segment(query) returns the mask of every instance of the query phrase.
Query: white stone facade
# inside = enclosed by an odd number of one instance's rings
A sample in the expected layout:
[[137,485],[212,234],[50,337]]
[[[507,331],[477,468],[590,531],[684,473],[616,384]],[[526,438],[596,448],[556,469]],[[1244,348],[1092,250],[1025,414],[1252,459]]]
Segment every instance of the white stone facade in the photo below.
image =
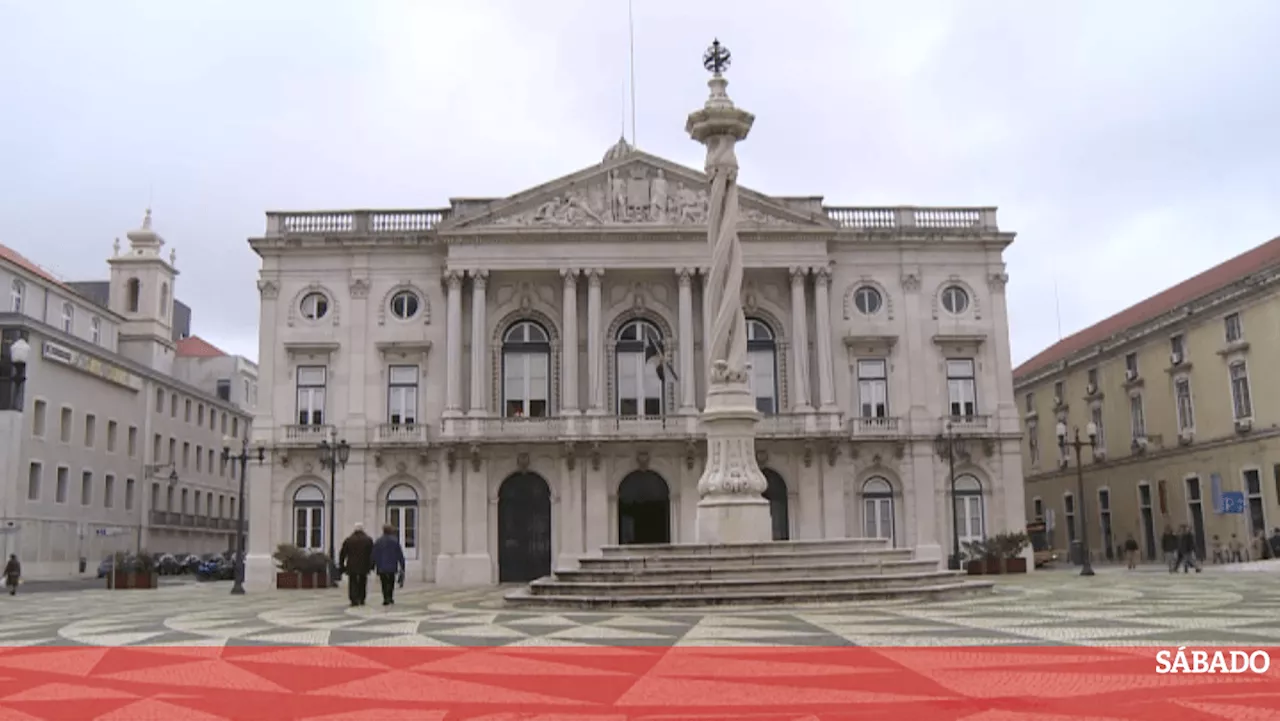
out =
[[[317,460],[320,440],[345,439],[353,446],[348,464],[337,472],[334,522],[339,542],[356,521],[371,527],[391,520],[412,538],[411,576],[456,585],[523,580],[608,544],[632,541],[692,542],[704,450],[697,417],[707,388],[701,270],[707,261],[705,175],[618,144],[602,163],[506,199],[456,201],[448,210],[269,213],[265,236],[249,241],[261,258],[260,400],[253,441],[268,448],[268,465],[252,471],[249,583],[268,584],[274,545],[292,541],[327,550],[330,476]],[[937,455],[935,439],[947,425],[980,439],[958,467],[962,535],[969,538],[1024,528],[1018,416],[1012,389],[1002,254],[1014,234],[998,231],[994,209],[827,208],[819,198],[773,198],[743,189],[740,202],[753,387],[766,418],[759,424],[758,457],[770,480],[776,538],[832,538],[883,534],[931,559],[951,552],[949,465]]]

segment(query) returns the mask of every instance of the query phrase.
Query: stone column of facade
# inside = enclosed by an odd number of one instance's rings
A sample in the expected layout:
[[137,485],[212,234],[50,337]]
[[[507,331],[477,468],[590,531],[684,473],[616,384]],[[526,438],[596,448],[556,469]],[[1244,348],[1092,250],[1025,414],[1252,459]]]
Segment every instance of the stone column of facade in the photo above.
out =
[[755,458],[755,428],[760,418],[748,383],[746,321],[741,298],[744,272],[742,247],[737,230],[740,212],[738,197],[736,143],[746,138],[754,120],[753,115],[735,107],[726,92],[727,82],[721,72],[728,67],[729,52],[716,41],[703,62],[714,74],[709,83],[710,96],[703,108],[689,115],[686,128],[693,139],[707,146],[705,167],[710,183],[707,224],[711,263],[706,292],[711,320],[707,401],[701,422],[707,433],[708,450],[706,467],[698,483],[697,542],[710,544],[768,542],[772,537],[769,503],[761,496],[768,486]]
[[571,268],[560,270],[563,281],[563,332],[562,367],[563,371],[561,401],[561,415],[576,415],[580,413],[579,392],[580,383],[578,370],[579,359],[577,281],[579,270]]
[[602,294],[603,269],[596,268],[587,270],[588,284],[587,318],[588,328],[588,367],[589,413],[593,415],[604,415],[604,384]]
[[485,383],[487,376],[485,365],[488,358],[487,309],[487,270],[471,270],[470,274],[472,279],[472,302],[471,321],[472,329],[469,416],[482,417],[488,412],[485,397]]
[[832,353],[832,330],[830,304],[831,267],[822,267],[815,270],[815,300],[816,350],[818,357],[819,387],[819,411],[833,413],[837,411],[834,383],[834,369]]
[[[289,477],[283,471],[278,479],[276,472],[280,459],[276,452],[269,453],[263,466],[253,462],[247,464],[245,519],[247,523],[245,567],[245,588],[250,591],[264,591],[274,587],[275,565],[272,556],[277,540],[292,538],[287,526],[283,527],[278,505],[273,502],[273,489],[283,487]],[[293,381],[289,376],[289,359],[287,354],[277,352],[277,328],[284,327],[282,304],[278,303],[279,286],[276,281],[264,278],[257,283],[261,297],[259,322],[260,334],[260,359],[258,381],[262,393],[259,405],[260,412],[253,417],[250,431],[252,447],[273,447],[276,441],[272,434],[277,419],[274,414],[278,408],[294,409],[296,401],[291,397]],[[143,473],[143,492],[149,498],[152,479]],[[153,412],[148,411],[145,429],[146,438],[150,438]],[[160,463],[160,458],[153,458],[152,463]],[[285,423],[297,422],[280,418]]]
[[811,411],[810,398],[807,308],[805,289],[805,280],[809,269],[794,267],[790,269],[791,285],[791,299],[792,321],[791,336],[792,358],[790,387],[792,391],[792,411],[798,413],[806,413]]
[[693,316],[692,269],[682,268],[676,271],[678,279],[679,364],[681,397],[679,412],[683,414],[692,415],[697,412],[695,396],[696,383],[694,373],[694,339]]
[[461,373],[462,353],[462,272],[455,270],[445,272],[444,279],[447,289],[446,340],[446,405],[443,415],[447,418],[455,418],[461,415],[462,403]]

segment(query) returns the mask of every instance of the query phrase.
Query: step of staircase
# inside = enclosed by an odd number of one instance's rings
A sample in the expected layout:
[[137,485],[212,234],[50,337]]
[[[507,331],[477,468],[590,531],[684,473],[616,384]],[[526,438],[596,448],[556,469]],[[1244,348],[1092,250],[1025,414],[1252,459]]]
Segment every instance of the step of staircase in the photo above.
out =
[[690,607],[736,605],[804,604],[899,599],[948,598],[992,591],[993,582],[968,580],[959,572],[939,570],[937,560],[916,560],[911,549],[893,549],[886,540],[853,538],[738,544],[688,544],[605,546],[599,555],[580,558],[578,569],[562,569],[504,596],[509,606],[547,608]]

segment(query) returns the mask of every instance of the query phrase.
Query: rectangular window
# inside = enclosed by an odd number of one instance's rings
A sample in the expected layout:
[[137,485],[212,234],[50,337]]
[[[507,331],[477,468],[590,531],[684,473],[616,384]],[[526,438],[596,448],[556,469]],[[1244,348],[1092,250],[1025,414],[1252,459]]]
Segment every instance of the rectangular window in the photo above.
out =
[[1064,381],[1058,381],[1054,383],[1054,393],[1057,403],[1061,403],[1065,401],[1065,385]]
[[64,443],[70,443],[72,437],[73,413],[71,408],[65,406],[61,408],[60,421],[60,440]]
[[231,398],[231,383],[230,379],[219,379],[216,383],[216,394],[219,399],[230,402]]
[[1063,497],[1065,522],[1068,540],[1068,544],[1072,544],[1076,541],[1075,509],[1074,498],[1072,494],[1068,493]]
[[55,502],[61,504],[67,503],[69,488],[69,469],[66,467],[58,467],[56,473]]
[[182,466],[183,470],[187,470],[190,465],[190,452],[191,448],[189,442],[184,442],[182,448]]
[[1030,392],[1025,394],[1025,411],[1029,414],[1035,412],[1035,394]]
[[40,501],[43,469],[42,464],[36,462],[32,462],[29,467],[27,497],[29,501]]
[[1182,377],[1175,380],[1175,394],[1178,426],[1180,431],[1191,431],[1194,427],[1194,412],[1189,378]]
[[86,448],[94,448],[96,440],[96,416],[90,413],[85,415],[84,428],[84,444]]
[[118,440],[118,422],[109,419],[107,427],[107,435],[106,439],[107,451],[111,453],[115,453]]
[[224,412],[221,417],[221,432],[223,436],[227,435],[228,427],[228,414]]
[[197,425],[203,426],[204,422],[205,414],[205,407],[203,403],[199,403],[197,407]]
[[109,474],[105,476],[104,483],[104,508],[112,508],[114,504],[115,478],[114,475]]
[[210,430],[217,431],[217,410],[213,408],[210,408],[209,413],[210,424],[209,425]]
[[1038,432],[1038,424],[1034,422],[1027,422],[1028,447],[1030,464],[1034,466],[1039,464],[1040,460],[1040,454]]
[[1268,530],[1265,515],[1265,503],[1262,493],[1260,471],[1256,469],[1248,469],[1243,472],[1247,509],[1249,516],[1249,533],[1248,538],[1254,538],[1259,531],[1266,535]]
[[168,452],[167,461],[171,466],[177,463],[177,441],[173,438],[168,438]]
[[1131,431],[1131,435],[1134,440],[1141,440],[1146,438],[1145,419],[1143,401],[1141,394],[1135,394],[1130,397]]
[[160,483],[153,483],[151,489],[151,493],[150,506],[152,510],[160,510]]
[[195,465],[197,473],[203,471],[203,458],[204,454],[202,446],[197,445],[195,453]]
[[1033,501],[1033,518],[1040,519],[1044,517],[1043,508],[1043,501],[1039,498],[1035,498]]
[[162,413],[164,409],[164,390],[161,388],[157,388],[155,396],[155,411],[158,413]]
[[1237,361],[1230,365],[1229,370],[1234,416],[1236,420],[1248,419],[1252,418],[1251,394],[1246,361]]
[[1138,375],[1138,360],[1136,352],[1132,352],[1125,355],[1125,366],[1127,374],[1136,378]]
[[298,424],[302,426],[317,425],[323,425],[325,412],[325,402],[327,375],[327,368],[323,366],[299,366],[296,371],[297,377],[297,402]]
[[774,346],[769,341],[764,347],[752,347],[758,342],[748,341],[749,382],[754,397],[757,410],[765,415],[777,414],[775,352]]
[[45,435],[46,425],[47,403],[41,400],[34,400],[33,405],[32,434],[36,437],[42,437]]
[[975,416],[977,412],[976,403],[975,361],[971,359],[948,359],[946,363],[950,415],[955,418]]
[[170,393],[170,412],[171,418],[176,418],[178,410],[178,395],[175,393]]
[[1101,405],[1093,405],[1091,408],[1091,422],[1095,425],[1097,433],[1097,440],[1098,448],[1105,450],[1105,433],[1103,421],[1103,409]]
[[[517,351],[508,349],[503,354],[502,361],[504,377],[503,388],[504,416],[510,418],[530,417],[539,418],[548,416],[549,378],[548,368],[549,356],[545,350]],[[618,363],[620,415],[640,415],[638,398],[643,396],[634,373],[636,369],[631,355],[619,354]]]
[[181,505],[180,506],[180,512],[184,514],[188,514],[190,509],[189,498],[189,489],[182,489],[180,492]]
[[138,429],[135,425],[128,428],[127,443],[127,451],[130,458],[137,457]]
[[1171,338],[1170,341],[1171,354],[1180,359],[1185,358],[1185,340],[1183,335],[1179,334]]
[[82,473],[81,494],[81,505],[86,506],[91,505],[92,497],[92,489],[93,475],[91,471],[85,471]]
[[190,423],[192,420],[192,401],[188,399],[184,403],[184,422]]
[[1098,368],[1092,368],[1087,371],[1087,384],[1096,391],[1098,384]]
[[125,496],[125,510],[132,510],[134,507],[136,487],[135,479],[131,478],[126,479]]
[[158,433],[154,435],[153,440],[152,459],[154,463],[160,463],[162,455],[162,436]]
[[414,425],[417,421],[419,368],[415,365],[409,366],[390,366],[388,370],[388,422],[393,425]]
[[175,507],[174,499],[175,495],[175,490],[171,485],[167,490],[166,495],[165,510],[168,512],[173,512]]
[[212,448],[207,451],[207,461],[206,468],[208,472],[212,474],[214,470],[215,464],[215,452]]
[[235,438],[239,438],[239,432],[238,428],[239,422],[238,418],[233,418],[231,428],[231,436]]
[[1224,323],[1225,339],[1227,343],[1235,343],[1243,340],[1243,331],[1239,313],[1232,313],[1224,317]]
[[887,385],[887,362],[882,359],[869,359],[857,361],[858,389],[858,398],[861,418],[888,418],[887,399],[888,392]]

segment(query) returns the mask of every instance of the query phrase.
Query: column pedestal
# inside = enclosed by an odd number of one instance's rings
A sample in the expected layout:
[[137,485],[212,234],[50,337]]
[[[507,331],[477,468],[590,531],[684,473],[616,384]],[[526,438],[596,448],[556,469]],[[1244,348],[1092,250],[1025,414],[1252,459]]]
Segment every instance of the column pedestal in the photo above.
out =
[[754,435],[760,417],[744,373],[729,373],[721,360],[713,372],[702,421],[707,436],[708,454],[706,468],[698,484],[700,499],[696,511],[697,543],[709,544],[761,543],[773,540],[769,503],[763,496],[767,483],[755,460]]

